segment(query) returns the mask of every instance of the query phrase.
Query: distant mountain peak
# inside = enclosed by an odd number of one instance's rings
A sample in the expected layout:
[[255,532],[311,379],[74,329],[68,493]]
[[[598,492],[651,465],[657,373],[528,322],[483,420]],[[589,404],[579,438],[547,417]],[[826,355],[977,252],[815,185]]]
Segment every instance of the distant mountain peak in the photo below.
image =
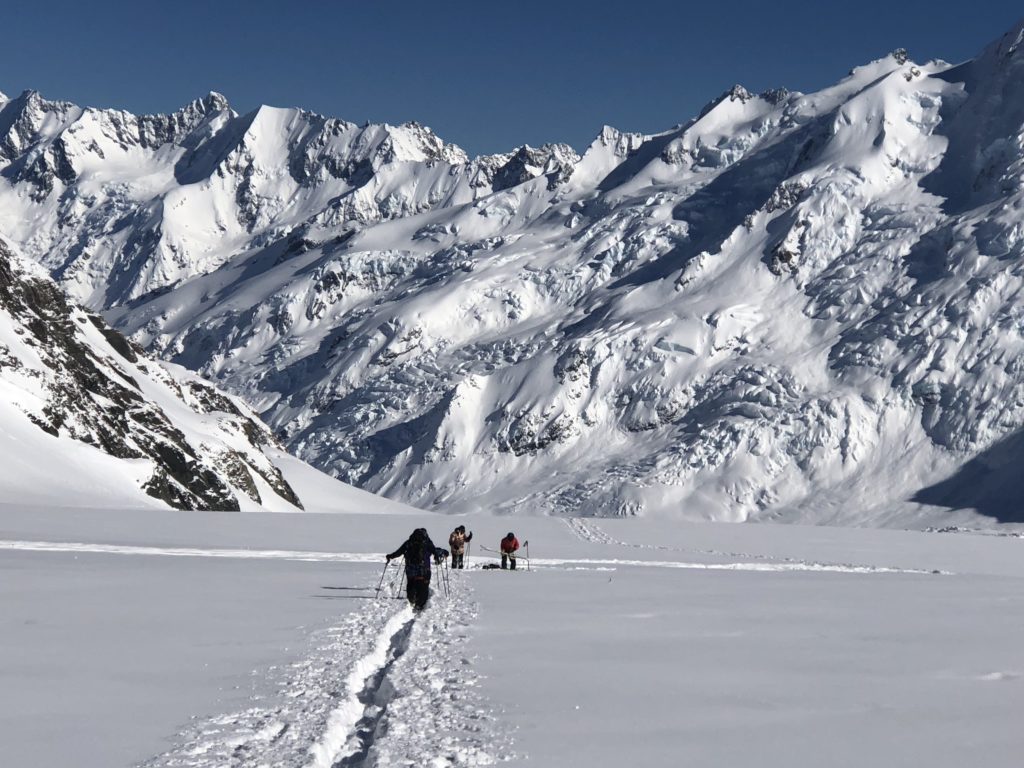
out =
[[753,94],[740,84],[735,84],[724,94],[732,101],[737,101],[745,102],[753,98]]
[[222,94],[216,91],[210,91],[200,100],[209,111],[222,111],[230,109],[230,105],[228,99]]
[[227,98],[221,93],[214,91],[210,91],[205,95],[192,101],[175,111],[174,115],[199,114],[211,114],[231,111],[231,107]]
[[759,98],[772,104],[776,104],[782,101],[789,95],[789,91],[783,88],[768,90],[761,94],[756,95],[740,84],[735,84],[703,107],[698,114],[698,120],[708,115],[721,105],[729,103],[737,103],[744,105],[753,100]]

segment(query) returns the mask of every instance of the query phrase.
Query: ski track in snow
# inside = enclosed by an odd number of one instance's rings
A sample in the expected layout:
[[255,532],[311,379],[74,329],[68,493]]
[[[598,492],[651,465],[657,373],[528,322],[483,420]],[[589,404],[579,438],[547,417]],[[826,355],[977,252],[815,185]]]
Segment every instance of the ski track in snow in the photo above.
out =
[[[890,573],[951,575],[950,572],[855,564],[815,562],[742,553],[731,553],[712,550],[688,550],[663,546],[632,544],[614,540],[594,525],[567,519],[570,529],[584,541],[625,547],[754,559],[759,562],[733,562],[711,563],[676,561],[635,560],[619,558],[531,558],[530,563],[536,567],[577,569],[582,566],[605,568],[623,567],[774,572],[802,571],[848,573]],[[65,542],[61,543],[38,541],[0,541],[0,550],[5,550],[146,556],[230,558],[245,559],[275,559],[316,562],[379,563],[381,555],[372,553],[359,553],[271,550],[174,548]]]
[[[603,563],[612,562],[631,565],[635,562],[655,567],[726,570],[771,571],[810,571],[856,573],[893,573],[953,575],[947,571],[911,569],[888,566],[878,566],[812,561],[754,553],[725,551],[721,550],[672,547],[667,545],[638,544],[615,539],[593,522],[578,518],[562,518],[570,531],[580,540],[588,543],[619,546],[627,548],[750,559],[760,561],[756,563],[711,563],[703,564],[693,563],[645,561],[598,561]],[[543,565],[545,561],[534,560],[534,564]],[[577,560],[560,562],[599,562]]]
[[130,555],[246,559],[275,559],[295,561],[324,562],[379,563],[382,555],[371,553],[347,553],[283,550],[265,550],[214,548],[163,547],[72,542],[1,540],[0,550]]
[[194,720],[178,737],[172,750],[141,764],[138,768],[248,768],[255,765],[279,768],[370,768],[374,766],[487,766],[514,757],[511,738],[478,690],[478,679],[467,647],[468,629],[478,611],[466,578],[451,576],[452,599],[435,590],[426,610],[415,616],[406,602],[389,599],[401,585],[395,577],[380,598],[323,633],[322,641],[308,656],[284,668],[271,668],[267,673],[276,679],[275,693],[256,697],[241,711]]
[[949,572],[934,570],[912,569],[865,565],[791,562],[774,563],[770,562],[745,563],[739,562],[713,563],[700,563],[680,561],[658,561],[615,559],[594,559],[580,558],[570,559],[556,558],[550,559],[534,558],[530,561],[534,567],[596,566],[600,569],[613,569],[617,566],[630,567],[699,570],[743,571],[754,572],[811,572],[861,574],[908,574],[953,575]]

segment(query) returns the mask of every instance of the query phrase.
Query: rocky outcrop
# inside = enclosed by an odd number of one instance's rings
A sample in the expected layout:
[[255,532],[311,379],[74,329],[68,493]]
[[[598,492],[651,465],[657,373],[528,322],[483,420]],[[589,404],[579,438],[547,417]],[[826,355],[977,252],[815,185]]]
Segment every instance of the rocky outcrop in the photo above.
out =
[[91,446],[104,454],[137,466],[141,462],[148,467],[139,487],[149,495],[177,508],[208,510],[238,510],[243,497],[248,507],[262,503],[260,485],[298,509],[302,504],[280,472],[263,452],[263,448],[280,448],[267,428],[235,401],[184,370],[177,374],[145,356],[143,350],[112,329],[100,318],[72,304],[55,282],[26,268],[0,240],[0,380],[18,393],[21,412],[40,430],[56,438],[45,461],[59,468],[61,446],[68,440]]

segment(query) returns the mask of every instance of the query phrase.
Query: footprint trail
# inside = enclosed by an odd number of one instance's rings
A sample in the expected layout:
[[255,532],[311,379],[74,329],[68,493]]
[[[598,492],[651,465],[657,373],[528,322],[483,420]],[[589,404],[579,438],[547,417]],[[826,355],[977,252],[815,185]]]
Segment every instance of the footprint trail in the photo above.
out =
[[255,698],[239,712],[198,719],[181,732],[170,750],[141,764],[140,768],[232,768],[267,766],[278,768],[373,768],[377,766],[429,765],[436,768],[491,765],[513,757],[511,736],[479,690],[479,680],[469,646],[470,630],[477,611],[466,574],[452,575],[452,600],[435,590],[427,609],[415,616],[404,600],[378,599],[321,634],[320,641],[305,658],[282,669],[273,670],[275,694]]

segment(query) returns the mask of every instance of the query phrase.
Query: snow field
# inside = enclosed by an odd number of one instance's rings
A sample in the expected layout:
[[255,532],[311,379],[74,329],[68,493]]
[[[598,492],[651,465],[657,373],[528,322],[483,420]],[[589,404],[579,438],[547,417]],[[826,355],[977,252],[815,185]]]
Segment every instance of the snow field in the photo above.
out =
[[[967,573],[941,576],[923,573],[681,570],[624,566],[587,570],[545,568],[529,574],[474,573],[477,598],[483,607],[475,641],[487,650],[479,664],[492,705],[502,710],[529,765],[588,766],[636,765],[767,766],[1013,766],[1019,764],[1021,739],[1015,722],[1024,701],[1019,646],[1024,630],[1020,565],[1015,577]],[[985,569],[983,563],[960,556],[959,567]],[[929,537],[918,534],[918,545],[927,550]],[[726,544],[731,531],[720,531],[719,546]],[[876,546],[884,551],[884,537],[875,537]]]
[[354,593],[338,595],[336,599],[367,598],[365,607],[348,615],[342,623],[319,632],[321,643],[307,656],[289,666],[275,693],[231,714],[198,720],[177,738],[175,748],[143,764],[148,768],[235,766],[305,766],[309,768],[341,768],[357,766],[487,766],[499,761],[493,751],[502,745],[505,756],[511,755],[500,724],[477,691],[479,683],[466,649],[468,625],[477,612],[468,583],[457,576],[452,580],[453,594],[451,601],[435,591],[425,612],[415,616],[401,595],[397,568],[392,568],[379,599],[372,586]]
[[[357,605],[330,603],[314,597],[329,576],[316,563],[210,558],[174,558],[94,553],[0,551],[0,689],[0,741],[3,745],[2,765],[45,768],[60,765],[101,768],[134,766],[169,748],[166,739],[193,716],[229,712],[250,707],[275,691],[276,670],[300,658],[311,634],[340,620]],[[272,724],[260,721],[261,732]]]
[[[400,594],[400,568],[385,570],[382,555],[422,524],[440,545],[455,521],[435,516],[146,513],[0,509],[0,622],[0,682],[10,694],[0,702],[0,739],[16,765],[141,766],[145,768],[535,765],[539,766],[688,765],[828,766],[1015,766],[1023,743],[1015,722],[1024,705],[1024,671],[1018,655],[1024,624],[1022,539],[1009,537],[785,526],[682,525],[664,521],[459,518],[474,533],[468,571],[451,573],[452,600],[445,599],[438,580],[428,610],[413,618]],[[509,528],[531,543],[531,570],[512,573],[480,569]]]

